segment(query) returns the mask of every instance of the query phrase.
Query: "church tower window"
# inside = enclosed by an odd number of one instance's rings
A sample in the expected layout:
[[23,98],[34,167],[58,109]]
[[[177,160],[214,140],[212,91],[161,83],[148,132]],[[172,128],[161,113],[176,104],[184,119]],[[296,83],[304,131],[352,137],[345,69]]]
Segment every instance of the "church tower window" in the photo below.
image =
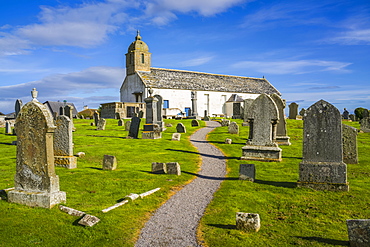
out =
[[142,63],[145,63],[145,59],[143,58],[145,58],[143,53],[142,52],[141,57]]

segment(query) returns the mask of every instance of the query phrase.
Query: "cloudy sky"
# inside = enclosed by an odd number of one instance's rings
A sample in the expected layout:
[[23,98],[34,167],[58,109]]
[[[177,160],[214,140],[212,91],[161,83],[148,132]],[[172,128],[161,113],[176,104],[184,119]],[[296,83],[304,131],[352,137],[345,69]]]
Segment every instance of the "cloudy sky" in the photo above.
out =
[[119,90],[125,75],[125,54],[139,28],[143,40],[149,45],[153,67],[177,69],[253,77],[266,77],[281,93],[288,103],[295,102],[305,109],[320,99],[329,101],[342,111],[346,107],[351,112],[357,107],[370,108],[370,0],[313,0],[307,1],[283,0],[105,0],[2,0],[0,11],[0,112],[7,113],[13,112],[15,100],[20,98],[24,103],[31,100],[30,92],[35,86],[39,92],[39,101],[73,101],[80,112],[85,104],[92,108],[98,108],[100,103],[119,101]]

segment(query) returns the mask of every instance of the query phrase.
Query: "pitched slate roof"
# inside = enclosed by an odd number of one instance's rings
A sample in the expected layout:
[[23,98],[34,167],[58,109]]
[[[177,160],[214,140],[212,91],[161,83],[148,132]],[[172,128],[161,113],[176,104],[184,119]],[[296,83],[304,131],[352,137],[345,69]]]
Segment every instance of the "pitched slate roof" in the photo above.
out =
[[[59,102],[47,101],[43,103],[43,104],[47,106],[48,109],[51,113],[53,116],[53,112],[57,112],[58,116],[59,115],[60,109],[60,107],[64,107],[65,103],[63,102]],[[73,108],[72,113],[73,117],[75,117],[78,113],[76,108],[73,103],[70,103],[66,102],[66,104],[74,107],[74,110]]]
[[244,101],[241,97],[236,94],[232,94],[231,97],[225,102],[242,102]]
[[151,68],[151,72],[136,71],[142,80],[147,87],[166,89],[183,89],[201,91],[213,91],[228,92],[251,93],[261,94],[262,93],[271,94],[275,93],[281,96],[281,93],[264,78],[255,78],[236,76],[214,74],[198,72],[186,71],[169,69],[155,68]]

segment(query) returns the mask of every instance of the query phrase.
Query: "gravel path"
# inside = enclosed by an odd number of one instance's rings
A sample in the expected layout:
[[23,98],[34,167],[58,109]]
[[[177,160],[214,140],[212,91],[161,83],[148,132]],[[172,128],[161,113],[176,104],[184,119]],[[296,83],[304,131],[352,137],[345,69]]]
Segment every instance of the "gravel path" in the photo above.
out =
[[206,135],[215,128],[219,126],[218,122],[208,121],[206,127],[199,130],[190,137],[192,143],[198,150],[202,157],[202,163],[201,170],[197,175],[198,177],[174,195],[164,204],[158,209],[145,225],[135,246],[138,247],[179,247],[181,246],[188,247],[201,246],[197,243],[196,232],[199,221],[203,215],[205,209],[213,197],[214,192],[218,189],[226,173],[226,167],[224,157],[220,150],[206,141]]

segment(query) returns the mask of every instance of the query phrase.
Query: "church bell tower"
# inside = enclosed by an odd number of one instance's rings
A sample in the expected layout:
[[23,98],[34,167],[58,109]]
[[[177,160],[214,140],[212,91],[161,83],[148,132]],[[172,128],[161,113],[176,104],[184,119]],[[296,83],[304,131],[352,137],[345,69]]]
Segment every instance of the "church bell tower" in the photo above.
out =
[[138,30],[134,42],[132,42],[128,49],[128,51],[126,55],[126,76],[131,75],[135,73],[135,71],[141,71],[150,72],[151,60],[151,54],[148,47],[146,43],[141,40],[140,32]]

